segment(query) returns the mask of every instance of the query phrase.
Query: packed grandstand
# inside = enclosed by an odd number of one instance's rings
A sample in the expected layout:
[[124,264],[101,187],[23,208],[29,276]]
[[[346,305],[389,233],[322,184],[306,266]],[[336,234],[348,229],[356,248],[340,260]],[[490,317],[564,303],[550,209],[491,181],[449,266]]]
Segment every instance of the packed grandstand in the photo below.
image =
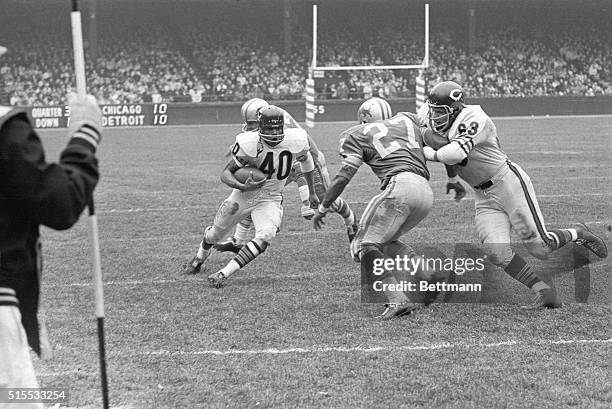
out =
[[[283,47],[287,39],[277,2],[257,1],[248,6],[242,1],[229,6],[206,1],[190,3],[189,13],[170,7],[168,2],[122,1],[97,2],[95,32],[92,37],[91,22],[85,16],[88,88],[102,104],[154,102],[183,102],[240,101],[253,97],[275,100],[302,99],[312,52],[310,4],[293,6],[293,18],[288,49]],[[494,6],[480,5],[475,43],[469,50],[465,22],[452,23],[454,14],[441,3],[433,4],[430,31],[430,67],[424,74],[432,84],[447,78],[462,83],[467,94],[476,97],[512,97],[554,95],[612,95],[612,24],[597,13],[597,2],[588,10],[583,5],[579,13],[566,10],[572,3],[560,1],[555,14],[537,9],[529,10],[493,0]],[[1,8],[8,8],[15,17],[0,27],[0,41],[10,48],[0,67],[11,105],[51,105],[63,103],[66,93],[74,85],[69,14],[53,0],[36,12],[21,7],[19,2],[8,0]],[[419,64],[423,56],[422,4],[416,1],[412,11],[400,10],[402,3],[395,2],[376,12],[386,17],[386,26],[354,6],[362,2],[327,2],[321,14],[318,65],[352,65]],[[376,70],[372,71],[338,71],[317,82],[317,99],[357,99],[378,96],[389,99],[414,96],[416,72],[407,70]],[[96,42],[95,59],[91,58],[92,40]],[[244,12],[252,16],[249,23],[244,23]]]

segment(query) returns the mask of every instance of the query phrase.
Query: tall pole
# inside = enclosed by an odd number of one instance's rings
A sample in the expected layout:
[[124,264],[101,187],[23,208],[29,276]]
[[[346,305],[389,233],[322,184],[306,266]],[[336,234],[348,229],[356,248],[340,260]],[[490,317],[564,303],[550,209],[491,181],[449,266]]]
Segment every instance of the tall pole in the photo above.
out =
[[429,3],[425,4],[425,51],[424,64],[427,69],[429,66]]
[[[92,194],[88,205],[90,228],[90,238],[93,260],[94,276],[95,309],[97,320],[98,337],[101,379],[102,389],[103,409],[109,409],[108,386],[106,368],[106,360],[104,334],[104,309],[103,290],[97,218]],[[72,0],[72,6],[71,19],[74,59],[77,93],[81,98],[85,98],[86,94],[86,81],[82,29],[81,14],[78,7],[78,0]]]

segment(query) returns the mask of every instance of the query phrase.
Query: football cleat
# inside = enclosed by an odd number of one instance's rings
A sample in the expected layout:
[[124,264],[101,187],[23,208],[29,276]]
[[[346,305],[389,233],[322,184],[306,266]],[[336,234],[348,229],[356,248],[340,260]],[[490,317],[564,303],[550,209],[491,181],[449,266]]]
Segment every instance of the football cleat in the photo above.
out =
[[349,243],[353,243],[352,242],[355,238],[359,228],[357,221],[354,221],[354,222],[351,226],[347,227],[347,233],[349,241]]
[[233,238],[226,241],[218,243],[213,246],[214,249],[220,252],[230,252],[237,253],[241,250],[243,246],[237,244],[234,238]]
[[205,260],[201,259],[199,259],[196,255],[190,262],[188,265],[186,265],[184,270],[184,274],[190,275],[194,275],[200,273]]
[[604,241],[599,237],[592,233],[584,223],[578,223],[574,226],[577,232],[578,238],[575,243],[586,248],[592,252],[600,258],[606,258],[608,254],[607,247]]
[[304,219],[309,220],[311,220],[314,216],[316,211],[309,206],[302,205],[301,208],[301,215]]
[[212,274],[208,276],[208,280],[211,287],[216,288],[220,288],[225,285],[224,284],[227,278],[221,271]]
[[545,288],[547,289],[540,290],[535,296],[534,302],[530,305],[526,306],[522,306],[521,308],[529,310],[539,309],[544,308],[548,308],[552,309],[561,307],[562,303],[558,299],[556,292],[554,288]]
[[418,304],[415,304],[409,301],[407,301],[400,304],[392,303],[384,304],[385,310],[382,314],[374,318],[380,320],[388,320],[405,316],[410,314],[419,307]]

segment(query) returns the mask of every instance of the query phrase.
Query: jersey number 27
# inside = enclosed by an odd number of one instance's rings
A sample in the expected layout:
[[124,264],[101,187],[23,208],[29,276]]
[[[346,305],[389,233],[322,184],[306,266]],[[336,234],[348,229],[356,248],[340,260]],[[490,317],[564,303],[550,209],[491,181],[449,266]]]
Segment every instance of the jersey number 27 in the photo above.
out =
[[363,133],[372,137],[373,145],[381,158],[384,158],[402,147],[397,139],[393,137],[394,132],[399,137],[404,134],[407,140],[406,146],[410,149],[417,149],[420,147],[416,139],[413,123],[410,119],[402,116],[398,116],[385,122],[393,126],[390,129],[384,122],[376,122],[369,124],[363,128]]

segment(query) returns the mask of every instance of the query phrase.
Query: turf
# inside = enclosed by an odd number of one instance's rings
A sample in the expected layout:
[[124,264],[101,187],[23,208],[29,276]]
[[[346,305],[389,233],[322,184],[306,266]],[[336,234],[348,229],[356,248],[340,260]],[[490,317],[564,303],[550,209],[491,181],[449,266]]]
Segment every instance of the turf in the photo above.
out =
[[[575,303],[573,275],[558,276],[558,288],[566,306],[555,311],[523,311],[518,305],[531,299],[528,291],[501,276],[494,303],[437,303],[405,319],[381,323],[372,319],[382,307],[360,302],[359,266],[351,261],[341,219],[331,215],[325,230],[316,233],[300,216],[296,185],[286,188],[282,231],[265,254],[230,279],[227,287],[218,290],[207,287],[204,275],[187,277],[178,274],[197,248],[204,227],[212,222],[218,205],[230,193],[218,177],[237,126],[106,129],[100,151],[102,177],[96,196],[105,287],[107,344],[111,406],[138,408],[306,407],[311,408],[527,408],[606,408],[612,406],[611,364],[612,358],[610,263],[606,260],[592,264],[588,303]],[[610,116],[496,119],[501,142],[510,157],[531,175],[548,226],[561,226],[581,220],[611,243]],[[41,302],[55,352],[54,360],[35,362],[42,386],[70,388],[70,407],[100,407],[97,345],[86,214],[71,231],[59,232],[43,229],[45,264]],[[403,239],[409,242],[443,243],[474,242],[473,199],[456,203],[444,194],[445,175],[442,166],[430,165],[436,201],[429,217]],[[378,188],[376,178],[364,166],[344,194],[359,215]],[[331,174],[338,170],[337,136],[349,123],[318,124],[311,133],[327,157]],[[63,132],[48,131],[42,134],[49,158],[55,160],[67,139]],[[212,254],[209,271],[224,265],[229,256]]]

